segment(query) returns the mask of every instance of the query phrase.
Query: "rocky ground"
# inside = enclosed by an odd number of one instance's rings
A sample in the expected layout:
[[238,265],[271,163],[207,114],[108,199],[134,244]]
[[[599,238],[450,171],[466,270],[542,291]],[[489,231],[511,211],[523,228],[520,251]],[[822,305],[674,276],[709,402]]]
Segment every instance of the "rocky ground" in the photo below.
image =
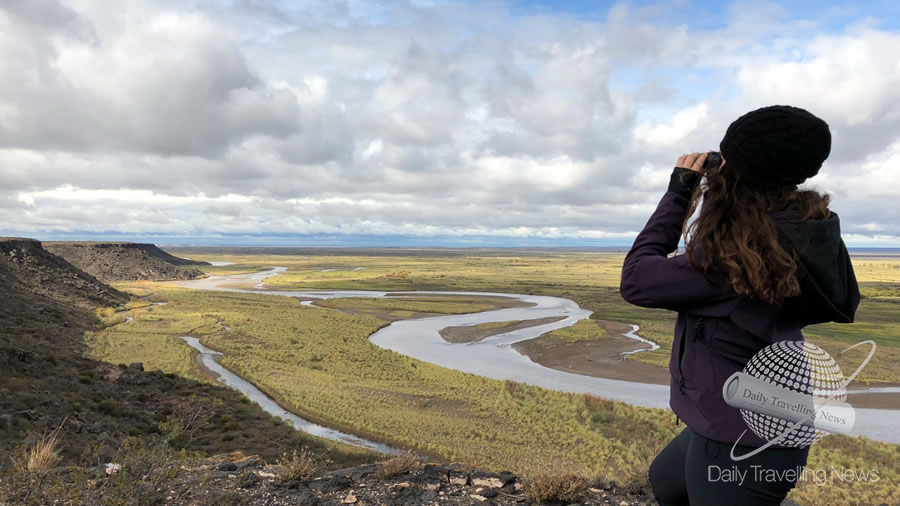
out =
[[203,271],[189,266],[210,265],[206,262],[201,262],[176,257],[151,244],[119,242],[45,242],[44,246],[46,250],[61,257],[79,269],[105,282],[128,280],[176,280],[193,279],[204,276]]
[[22,318],[41,319],[41,314],[49,314],[51,304],[70,304],[87,310],[97,306],[113,306],[126,302],[129,296],[110,287],[93,276],[73,267],[65,260],[43,248],[42,243],[33,239],[11,238],[0,238],[0,294],[6,302],[3,315],[11,316],[16,313]]
[[[184,471],[168,492],[169,504],[205,504],[209,503],[276,506],[281,505],[441,505],[490,505],[537,504],[527,493],[528,483],[522,483],[521,478],[509,472],[491,473],[458,465],[416,462],[407,468],[386,473],[392,464],[373,464],[329,472],[310,480],[292,480],[283,478],[284,467],[279,465],[266,465],[257,457],[247,457],[239,454],[220,456],[205,460],[198,466]],[[563,503],[591,505],[646,505],[655,503],[646,489],[635,487],[621,487],[614,482],[599,481],[587,485]]]

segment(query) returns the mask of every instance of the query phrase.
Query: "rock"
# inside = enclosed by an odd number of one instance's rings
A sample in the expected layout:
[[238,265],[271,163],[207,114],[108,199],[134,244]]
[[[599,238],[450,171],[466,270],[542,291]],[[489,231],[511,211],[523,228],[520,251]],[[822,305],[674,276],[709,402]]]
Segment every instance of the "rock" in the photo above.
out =
[[357,502],[358,500],[353,491],[351,490],[348,494],[341,502],[343,504],[353,504]]
[[237,486],[240,488],[252,488],[256,487],[260,483],[260,479],[253,471],[249,470],[244,470],[237,478]]
[[491,488],[487,488],[479,492],[479,495],[489,499],[497,497],[499,494],[496,489]]
[[280,465],[266,465],[260,472],[259,470],[259,475],[264,478],[273,479],[280,475],[285,471],[285,467]]
[[450,467],[448,471],[448,480],[451,485],[461,485],[465,486],[470,484],[468,472],[460,466],[455,465]]
[[116,458],[117,452],[113,447],[105,443],[98,452],[98,459],[101,464],[106,464],[112,462]]
[[72,472],[78,468],[71,467],[67,467],[59,468],[54,469],[54,473],[59,475],[62,479],[64,483],[69,484],[75,483],[71,476]]
[[261,463],[257,456],[252,456],[240,461],[234,462],[235,468],[236,466],[236,471],[241,471],[245,469],[259,467]]
[[329,477],[341,475],[342,476],[348,476],[355,482],[360,481],[369,476],[377,472],[378,466],[373,464],[371,465],[365,465],[352,468],[336,470],[324,474],[323,477]]
[[217,470],[221,471],[230,472],[234,472],[238,470],[237,466],[235,463],[231,462],[226,462],[217,466]]
[[449,467],[443,465],[432,463],[426,463],[422,465],[421,470],[422,474],[427,477],[436,478],[443,480],[447,480],[450,471]]
[[318,479],[309,482],[308,485],[311,489],[324,493],[328,493],[349,488],[353,482],[349,476],[332,476]]
[[313,493],[308,490],[303,490],[298,495],[292,496],[293,500],[292,504],[302,505],[307,506],[317,506],[321,503],[318,497]]
[[480,502],[483,502],[487,500],[487,498],[481,495],[475,494],[474,494],[470,496],[469,497]]
[[81,432],[85,424],[75,419],[71,419],[67,421],[67,425],[72,432],[77,434]]
[[484,473],[478,473],[470,476],[470,482],[472,486],[492,488],[500,488],[505,485],[502,480],[495,476],[491,476]]
[[518,477],[512,473],[508,471],[503,471],[499,474],[499,478],[502,482],[503,486],[507,486],[517,481]]
[[150,379],[143,371],[143,367],[141,363],[136,363],[128,366],[124,372],[115,380],[118,382],[122,382],[126,384],[140,386],[150,384]]
[[386,504],[407,505],[421,505],[428,504],[428,501],[433,501],[437,499],[437,495],[432,491],[427,491],[417,487],[399,487],[392,490],[390,496],[390,500],[385,502]]
[[18,413],[20,414],[32,421],[37,421],[40,417],[40,416],[37,411],[36,411],[32,409],[28,409],[20,412]]

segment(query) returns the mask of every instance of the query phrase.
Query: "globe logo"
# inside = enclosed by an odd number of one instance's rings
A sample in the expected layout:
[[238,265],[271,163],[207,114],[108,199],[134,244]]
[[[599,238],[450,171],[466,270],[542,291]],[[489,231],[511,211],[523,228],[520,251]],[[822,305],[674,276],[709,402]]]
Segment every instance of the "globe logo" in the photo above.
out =
[[[748,363],[744,369],[744,374],[780,389],[770,389],[776,392],[782,389],[799,395],[799,397],[773,394],[774,399],[763,398],[768,403],[778,407],[780,402],[792,412],[803,414],[804,410],[812,410],[813,416],[818,415],[820,400],[834,397],[831,404],[843,404],[846,398],[846,385],[840,367],[828,353],[816,345],[801,341],[782,341],[763,348]],[[741,415],[754,434],[767,441],[772,441],[789,432],[778,444],[788,447],[803,448],[815,443],[830,433],[818,428],[813,424],[800,425],[791,430],[794,420],[787,420],[748,409],[740,409]],[[779,395],[784,399],[791,397],[802,399],[799,403],[786,400],[779,401]]]

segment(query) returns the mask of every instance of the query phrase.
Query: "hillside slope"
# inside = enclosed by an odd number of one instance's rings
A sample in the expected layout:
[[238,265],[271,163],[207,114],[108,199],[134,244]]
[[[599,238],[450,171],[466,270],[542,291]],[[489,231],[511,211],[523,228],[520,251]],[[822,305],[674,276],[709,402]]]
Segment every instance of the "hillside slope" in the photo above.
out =
[[206,262],[194,261],[173,256],[152,244],[121,242],[54,242],[43,242],[47,250],[62,257],[78,268],[106,282],[128,280],[174,280],[193,279],[205,275],[199,269],[184,267],[194,265],[210,265]]
[[[101,326],[92,309],[97,306],[115,307],[128,301],[128,295],[113,289],[42,248],[40,242],[27,239],[0,239],[0,350],[0,504],[20,504],[15,493],[23,481],[14,482],[16,450],[59,427],[60,464],[90,466],[118,460],[129,447],[125,442],[129,436],[150,442],[159,437],[163,422],[173,418],[188,419],[202,413],[204,424],[195,424],[191,433],[170,443],[175,450],[182,447],[208,455],[239,450],[272,461],[283,453],[306,446],[317,455],[327,456],[337,465],[352,465],[372,461],[374,455],[311,437],[270,416],[236,391],[210,383],[201,383],[158,371],[144,372],[141,364],[115,365],[84,358],[83,333]],[[44,504],[39,497],[25,503]]]
[[101,282],[97,278],[78,269],[64,259],[45,250],[40,241],[20,238],[0,238],[0,253],[3,259],[0,263],[0,280],[3,284],[1,290],[18,293],[17,298],[0,291],[0,296],[9,303],[3,305],[3,311],[27,314],[34,308],[23,307],[23,302],[35,296],[62,303],[66,303],[85,308],[100,306],[116,306],[129,300],[127,295]]

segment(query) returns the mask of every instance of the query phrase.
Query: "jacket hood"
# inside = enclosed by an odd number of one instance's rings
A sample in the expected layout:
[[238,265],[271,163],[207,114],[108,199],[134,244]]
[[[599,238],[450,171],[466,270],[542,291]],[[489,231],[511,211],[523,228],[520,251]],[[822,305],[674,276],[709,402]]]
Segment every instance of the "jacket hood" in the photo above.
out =
[[840,224],[838,215],[832,212],[828,218],[818,220],[790,221],[784,214],[773,216],[780,243],[785,250],[793,253],[798,266],[797,275],[801,290],[801,295],[785,299],[782,316],[806,325],[827,322],[852,323],[860,300],[859,289],[847,249],[840,235]]

